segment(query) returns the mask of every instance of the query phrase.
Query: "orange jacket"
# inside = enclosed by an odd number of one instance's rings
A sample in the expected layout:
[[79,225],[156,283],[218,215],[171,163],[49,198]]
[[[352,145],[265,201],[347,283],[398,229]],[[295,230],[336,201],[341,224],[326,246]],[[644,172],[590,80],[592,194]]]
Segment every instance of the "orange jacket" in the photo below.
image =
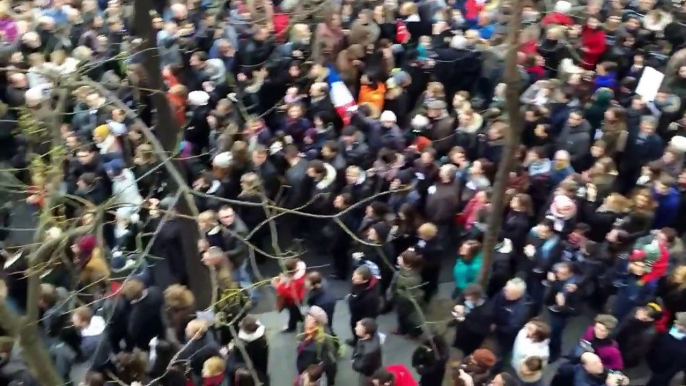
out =
[[174,115],[179,126],[183,128],[186,124],[186,101],[183,97],[171,93],[167,93],[167,97],[171,105],[172,112]]
[[361,85],[359,94],[358,99],[358,105],[366,103],[373,105],[377,108],[379,112],[383,111],[384,99],[386,88],[384,83],[377,83],[376,89],[372,89],[369,85]]

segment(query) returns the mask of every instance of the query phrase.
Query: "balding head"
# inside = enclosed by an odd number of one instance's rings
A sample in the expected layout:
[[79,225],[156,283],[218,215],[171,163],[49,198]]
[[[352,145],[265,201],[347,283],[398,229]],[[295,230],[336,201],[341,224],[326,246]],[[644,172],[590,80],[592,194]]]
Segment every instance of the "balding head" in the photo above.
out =
[[570,158],[570,155],[568,151],[564,150],[558,150],[555,154],[554,158],[556,162],[557,161],[564,161],[569,162]]
[[602,362],[598,355],[594,353],[590,352],[586,352],[581,355],[581,362],[587,372],[591,374],[599,374],[603,373],[604,369]]

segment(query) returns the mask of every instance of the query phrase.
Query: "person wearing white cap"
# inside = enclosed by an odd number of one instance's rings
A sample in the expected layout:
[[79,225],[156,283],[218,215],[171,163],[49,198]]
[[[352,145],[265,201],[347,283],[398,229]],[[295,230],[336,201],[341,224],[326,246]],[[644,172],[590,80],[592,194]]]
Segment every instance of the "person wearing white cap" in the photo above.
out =
[[232,154],[229,152],[223,152],[218,154],[214,157],[212,162],[213,166],[218,168],[225,169],[229,167],[232,161]]
[[184,130],[184,139],[186,146],[190,146],[190,154],[194,155],[198,155],[202,153],[204,149],[209,147],[210,127],[207,118],[210,112],[210,108],[208,105],[210,97],[208,93],[204,91],[194,91],[189,93],[188,98],[188,103],[191,108],[192,115]]
[[405,140],[402,132],[397,125],[397,118],[394,112],[387,110],[381,114],[380,119],[383,128],[380,137],[380,146],[397,151],[402,151],[405,146]]
[[396,117],[395,113],[387,110],[382,113],[380,117],[380,121],[383,123],[391,123],[395,124],[397,120]]
[[188,101],[190,105],[195,106],[206,106],[209,102],[210,97],[208,93],[204,91],[193,91],[189,93],[188,97]]
[[549,25],[553,25],[570,26],[574,25],[574,21],[569,15],[572,8],[572,4],[567,1],[562,0],[555,3],[554,11],[545,16],[541,22],[542,25],[546,27]]

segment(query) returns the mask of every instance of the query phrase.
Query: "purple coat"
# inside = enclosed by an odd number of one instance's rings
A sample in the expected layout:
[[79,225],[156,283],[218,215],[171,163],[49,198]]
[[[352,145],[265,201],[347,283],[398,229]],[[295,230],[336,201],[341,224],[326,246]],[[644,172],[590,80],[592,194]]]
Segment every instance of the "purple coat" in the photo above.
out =
[[[610,345],[594,346],[595,352],[601,360],[604,367],[613,370],[620,370],[624,367],[623,360],[616,341],[612,340]],[[594,338],[594,327],[593,325],[588,328],[583,336],[583,340],[592,341]]]
[[8,17],[3,17],[5,18],[0,18],[0,30],[4,33],[6,42],[13,42],[16,40],[18,33],[17,27],[15,21]]

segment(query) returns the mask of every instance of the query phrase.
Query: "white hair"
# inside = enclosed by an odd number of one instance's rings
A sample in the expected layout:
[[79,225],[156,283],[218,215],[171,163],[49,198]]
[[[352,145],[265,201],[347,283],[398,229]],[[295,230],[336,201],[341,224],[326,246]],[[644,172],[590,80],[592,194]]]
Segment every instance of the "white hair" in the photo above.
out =
[[671,139],[669,146],[681,152],[686,152],[686,137],[680,136],[676,136]]
[[570,155],[568,151],[564,150],[558,150],[555,154],[555,159],[562,158],[564,158],[568,160],[570,159]]
[[506,287],[509,287],[513,289],[517,290],[517,292],[523,295],[526,291],[526,286],[527,288],[526,282],[520,278],[515,278],[511,279],[507,282]]
[[463,36],[461,35],[457,35],[452,38],[450,43],[450,47],[454,49],[464,49],[467,47],[468,43],[467,39]]
[[555,5],[555,12],[566,14],[570,12],[572,5],[570,2],[566,1],[558,1]]

